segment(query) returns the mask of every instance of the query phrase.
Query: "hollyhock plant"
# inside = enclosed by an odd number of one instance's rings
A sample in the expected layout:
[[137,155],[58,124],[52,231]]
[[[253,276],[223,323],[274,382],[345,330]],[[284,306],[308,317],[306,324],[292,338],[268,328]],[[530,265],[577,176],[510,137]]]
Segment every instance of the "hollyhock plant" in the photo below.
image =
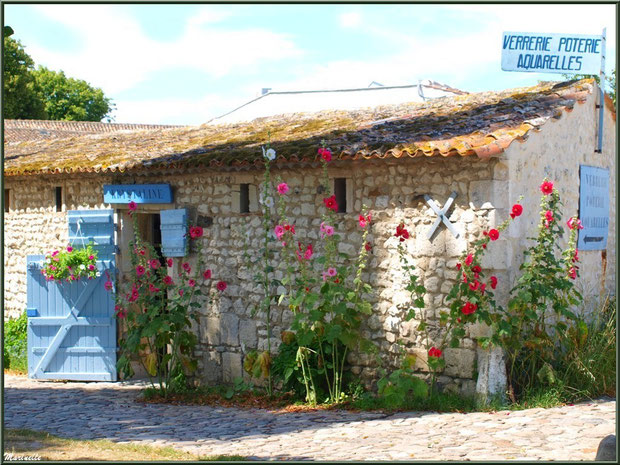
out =
[[189,231],[191,239],[196,239],[202,237],[204,232],[202,227],[198,226],[192,226],[194,227],[190,227]]
[[335,213],[338,209],[338,206],[335,195],[331,195],[333,196],[328,197],[323,200],[325,205],[327,208],[333,210]]
[[278,183],[277,190],[280,195],[284,195],[288,193],[289,191],[289,186],[285,183],[284,182],[279,184]]
[[549,181],[545,180],[541,185],[540,188],[541,192],[545,195],[549,195],[552,194],[553,190],[553,183]]

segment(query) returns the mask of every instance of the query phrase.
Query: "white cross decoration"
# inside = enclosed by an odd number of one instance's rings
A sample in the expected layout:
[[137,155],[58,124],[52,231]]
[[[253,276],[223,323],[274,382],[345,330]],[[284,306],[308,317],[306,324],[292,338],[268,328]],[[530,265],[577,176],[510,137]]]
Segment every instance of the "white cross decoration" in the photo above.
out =
[[447,213],[457,195],[457,194],[454,190],[450,195],[449,199],[446,202],[443,209],[439,209],[438,205],[432,200],[428,194],[424,194],[424,198],[430,207],[438,216],[434,223],[431,227],[427,236],[428,239],[430,240],[433,235],[436,231],[440,223],[443,222],[445,225],[456,238],[458,238],[460,233],[455,227],[448,219]]

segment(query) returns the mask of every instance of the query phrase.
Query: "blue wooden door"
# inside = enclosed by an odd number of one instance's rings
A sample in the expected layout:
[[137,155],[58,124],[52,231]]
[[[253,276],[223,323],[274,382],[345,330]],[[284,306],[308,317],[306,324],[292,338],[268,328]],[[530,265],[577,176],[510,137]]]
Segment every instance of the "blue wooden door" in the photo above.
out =
[[100,276],[92,280],[83,279],[72,282],[48,282],[41,272],[44,256],[38,255],[28,256],[27,269],[28,357],[28,367],[29,377],[37,379],[51,379],[113,381],[117,380],[116,365],[116,352],[117,346],[114,293],[106,290],[103,283],[109,279],[115,281],[114,210],[80,210],[68,212],[69,243],[76,248],[92,242],[98,253],[97,266]]

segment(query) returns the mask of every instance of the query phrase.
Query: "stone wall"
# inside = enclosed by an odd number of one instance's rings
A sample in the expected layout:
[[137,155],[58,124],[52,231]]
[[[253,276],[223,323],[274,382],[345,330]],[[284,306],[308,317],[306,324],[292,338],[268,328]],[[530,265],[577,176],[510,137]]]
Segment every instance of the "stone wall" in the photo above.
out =
[[[415,332],[416,321],[404,322],[407,296],[396,250],[395,226],[403,220],[413,237],[406,243],[428,289],[426,301],[432,323],[436,328],[438,312],[446,307],[444,299],[456,278],[456,260],[469,240],[479,237],[482,229],[493,225],[495,206],[484,198],[496,162],[456,157],[449,159],[426,159],[335,164],[330,168],[330,177],[347,177],[348,212],[339,215],[338,231],[345,237],[340,245],[341,251],[354,254],[359,250],[361,235],[357,219],[363,203],[374,213],[371,239],[373,250],[369,271],[365,277],[373,287],[374,314],[364,322],[363,334],[379,346],[386,367],[395,365],[399,351],[398,340],[418,356],[420,370],[425,369],[425,351],[420,348],[421,338]],[[239,184],[260,185],[262,173],[203,173],[126,178],[98,176],[58,179],[12,178],[5,184],[12,192],[13,209],[6,215],[5,315],[16,316],[25,306],[25,271],[26,255],[46,252],[65,245],[67,240],[66,209],[111,207],[102,203],[102,185],[108,183],[171,183],[175,194],[175,204],[165,206],[149,206],[146,211],[156,212],[161,208],[190,208],[192,219],[204,222],[207,245],[204,251],[206,266],[213,270],[214,280],[224,279],[229,286],[225,293],[217,296],[214,306],[202,309],[198,352],[201,375],[208,382],[228,382],[242,374],[242,357],[251,349],[264,349],[267,343],[264,315],[250,315],[260,296],[243,259],[244,234],[251,238],[249,249],[259,249],[261,221],[257,213],[239,213]],[[317,242],[323,195],[317,192],[321,170],[317,167],[274,172],[291,186],[289,216],[294,222],[301,242]],[[447,365],[442,382],[471,392],[474,386],[475,344],[472,338],[465,338],[460,348],[446,351]],[[427,192],[441,207],[453,190],[458,193],[449,218],[462,233],[458,240],[441,224],[431,242],[425,237],[436,216],[422,198]],[[364,355],[351,355],[353,369],[368,385],[377,377],[377,368],[374,358]],[[273,311],[273,347],[278,348],[280,332],[289,328],[293,316],[287,308]],[[121,253],[117,260],[121,269],[127,234],[125,207],[117,211]],[[61,184],[66,197],[62,212],[56,212],[54,188]],[[256,211],[256,189],[251,189],[250,210]],[[195,263],[196,257],[191,255],[188,260]],[[181,259],[175,259],[175,267],[180,265]]]

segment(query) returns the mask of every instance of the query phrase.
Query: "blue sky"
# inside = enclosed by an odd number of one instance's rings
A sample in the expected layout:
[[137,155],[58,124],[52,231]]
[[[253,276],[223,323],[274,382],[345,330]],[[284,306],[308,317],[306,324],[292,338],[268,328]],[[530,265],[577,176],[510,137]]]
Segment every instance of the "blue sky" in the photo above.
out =
[[500,68],[502,31],[555,33],[598,34],[606,27],[608,40],[607,72],[614,68],[616,59],[616,12],[614,4],[580,5],[564,4],[434,5],[398,4],[266,5],[157,4],[139,5],[107,4],[5,4],[4,17],[35,62],[100,87],[117,104],[113,116],[117,123],[200,124],[258,96],[263,86],[278,90],[299,90],[367,87],[373,80],[386,85],[414,84],[420,79],[431,79],[468,91],[496,90],[536,84],[538,80],[562,80],[561,75],[551,74],[505,72]]

